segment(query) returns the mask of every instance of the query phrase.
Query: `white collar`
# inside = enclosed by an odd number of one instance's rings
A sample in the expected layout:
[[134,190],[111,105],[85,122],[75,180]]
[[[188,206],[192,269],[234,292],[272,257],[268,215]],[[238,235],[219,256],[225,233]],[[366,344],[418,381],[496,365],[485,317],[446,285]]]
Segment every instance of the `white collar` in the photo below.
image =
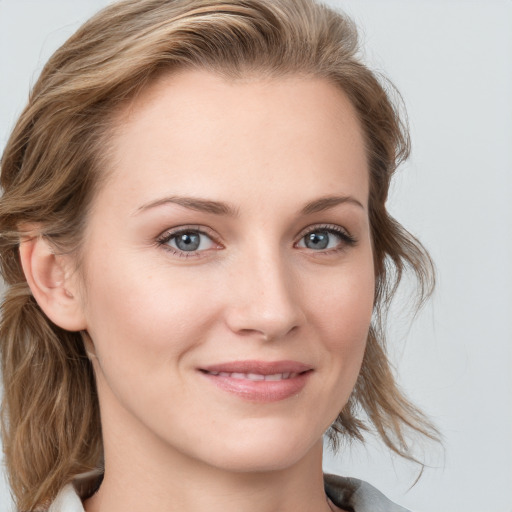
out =
[[85,512],[82,502],[75,490],[74,486],[70,483],[63,487],[53,502],[47,512]]

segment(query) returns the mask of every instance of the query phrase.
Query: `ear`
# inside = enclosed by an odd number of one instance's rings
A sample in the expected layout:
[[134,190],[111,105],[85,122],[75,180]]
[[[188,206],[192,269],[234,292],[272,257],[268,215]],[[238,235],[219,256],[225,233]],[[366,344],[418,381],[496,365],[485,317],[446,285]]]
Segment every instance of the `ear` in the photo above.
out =
[[29,286],[36,301],[50,320],[63,329],[70,331],[78,331],[86,329],[85,317],[83,312],[82,303],[77,284],[77,278],[73,270],[73,263],[69,256],[55,254],[47,240],[38,233],[33,236],[23,237],[20,246],[20,257],[23,270]]

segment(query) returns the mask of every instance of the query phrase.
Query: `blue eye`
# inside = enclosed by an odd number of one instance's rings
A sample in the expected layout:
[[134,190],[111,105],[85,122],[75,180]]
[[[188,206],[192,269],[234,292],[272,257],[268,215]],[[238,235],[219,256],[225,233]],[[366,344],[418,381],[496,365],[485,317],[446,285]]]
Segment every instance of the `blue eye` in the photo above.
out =
[[176,245],[178,249],[185,251],[193,251],[197,250],[200,246],[201,242],[201,235],[197,233],[188,232],[176,235],[172,239]]
[[159,240],[159,244],[165,246],[170,250],[177,253],[191,253],[198,252],[210,249],[216,246],[215,242],[206,234],[196,229],[186,229],[171,233],[167,233]]
[[308,232],[302,237],[297,245],[299,247],[310,249],[316,251],[322,251],[339,248],[345,245],[354,245],[356,241],[349,234],[337,227],[317,228]]
[[326,232],[317,232],[308,234],[304,238],[306,248],[323,250],[324,249],[329,248],[329,244],[332,243],[331,237],[332,238],[332,234]]

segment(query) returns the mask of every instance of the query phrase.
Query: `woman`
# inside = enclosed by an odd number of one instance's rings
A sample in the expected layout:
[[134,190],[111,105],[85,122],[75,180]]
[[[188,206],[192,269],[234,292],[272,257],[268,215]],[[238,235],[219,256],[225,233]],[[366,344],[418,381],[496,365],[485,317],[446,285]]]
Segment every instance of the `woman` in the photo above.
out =
[[115,512],[119,510],[256,510],[260,511],[401,510],[364,482],[322,475],[322,437],[326,430],[333,444],[344,438],[362,439],[365,428],[374,427],[391,450],[412,459],[404,434],[409,429],[432,437],[436,432],[397,389],[385,354],[381,317],[406,266],[418,276],[420,303],[429,293],[432,281],[431,262],[420,244],[386,213],[385,203],[392,173],[408,151],[408,137],[383,85],[357,58],[356,30],[346,18],[308,0],[181,1],[133,0],[112,5],[87,22],[48,62],[7,145],[2,160],[1,238],[3,275],[8,287],[3,306],[1,332],[4,390],[3,442],[12,487],[20,510]]

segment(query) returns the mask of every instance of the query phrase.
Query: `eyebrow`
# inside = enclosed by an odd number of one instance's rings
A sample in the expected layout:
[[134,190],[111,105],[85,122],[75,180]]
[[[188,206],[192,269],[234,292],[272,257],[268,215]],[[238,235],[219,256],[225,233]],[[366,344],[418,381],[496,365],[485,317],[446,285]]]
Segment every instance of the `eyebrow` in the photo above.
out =
[[[202,212],[233,217],[239,216],[239,210],[235,206],[222,202],[192,197],[170,196],[147,203],[138,208],[136,213],[167,204],[176,204],[186,208]],[[307,203],[300,212],[303,215],[309,215],[330,209],[340,204],[349,203],[357,206],[365,210],[363,204],[352,196],[326,196]]]
[[340,204],[349,203],[358,206],[364,210],[365,208],[361,202],[351,196],[326,196],[313,201],[305,205],[301,212],[304,215],[308,215],[324,211],[334,207]]
[[171,196],[147,203],[138,208],[137,212],[143,211],[163,205],[171,203],[172,204],[177,204],[186,208],[202,212],[234,217],[238,216],[238,209],[235,207],[226,203],[210,200],[192,197]]

